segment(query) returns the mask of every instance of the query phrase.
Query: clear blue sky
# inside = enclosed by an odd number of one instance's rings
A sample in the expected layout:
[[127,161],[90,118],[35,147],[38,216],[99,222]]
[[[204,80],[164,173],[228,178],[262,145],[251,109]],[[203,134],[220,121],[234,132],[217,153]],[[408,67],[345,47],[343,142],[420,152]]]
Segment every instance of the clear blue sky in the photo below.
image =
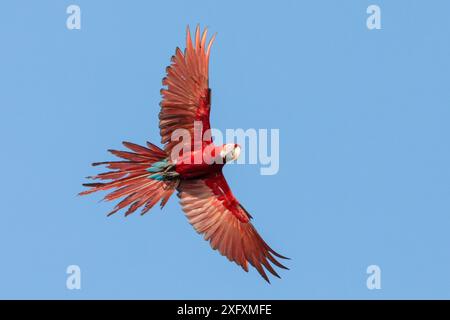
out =
[[[347,298],[450,298],[450,89],[450,26],[448,19],[450,4],[445,1],[163,1],[10,1],[2,3],[0,13],[0,135],[1,139],[0,298]],[[214,251],[193,230],[182,213],[175,196],[162,212],[157,207],[144,217],[138,215],[105,217],[112,203],[97,203],[102,196],[76,197],[86,176],[98,171],[90,167],[91,162],[112,159],[105,149],[118,148],[123,140],[141,143],[147,140],[159,143],[158,117],[161,81],[175,47],[184,44],[185,26],[199,23],[218,33],[211,57],[212,125],[218,128],[280,128],[280,172],[273,176],[261,176],[257,165],[231,166],[224,171],[235,194],[253,215],[256,227],[273,248],[292,258],[287,264],[291,269],[267,285],[254,270],[247,274]],[[369,31],[366,27],[366,7],[374,2],[382,9],[382,30]],[[74,2],[82,9],[82,30],[66,29],[66,7]],[[78,264],[82,271],[82,290],[66,290],[66,266]],[[372,264],[380,265],[382,290],[366,289],[366,267]]]

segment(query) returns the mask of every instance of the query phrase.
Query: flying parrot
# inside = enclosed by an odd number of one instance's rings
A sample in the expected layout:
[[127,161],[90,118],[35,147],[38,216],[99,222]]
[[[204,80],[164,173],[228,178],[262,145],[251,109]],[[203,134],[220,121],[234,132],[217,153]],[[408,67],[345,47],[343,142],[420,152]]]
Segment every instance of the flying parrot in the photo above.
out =
[[[111,170],[88,178],[103,181],[82,184],[90,189],[79,193],[83,195],[113,189],[104,199],[108,201],[122,199],[108,215],[126,208],[125,217],[141,208],[141,215],[147,212],[159,201],[162,209],[176,189],[183,210],[190,223],[199,234],[203,234],[205,240],[209,241],[212,248],[248,271],[248,264],[252,265],[266,281],[270,282],[265,269],[278,278],[279,276],[270,263],[280,268],[287,269],[276,258],[288,259],[273,250],[261,237],[251,223],[252,217],[234,196],[222,172],[223,164],[238,159],[240,152],[240,146],[236,144],[225,144],[221,146],[215,146],[209,133],[210,125],[211,88],[209,88],[208,69],[210,50],[216,35],[207,42],[207,28],[201,33],[198,25],[193,40],[188,26],[186,38],[186,47],[183,53],[178,47],[171,59],[171,65],[166,68],[167,76],[161,81],[164,87],[161,91],[162,99],[160,104],[159,125],[163,149],[149,142],[144,147],[127,141],[122,143],[130,151],[107,150],[122,160],[93,163],[93,166],[104,165]],[[175,130],[185,130],[191,138],[181,142],[173,137]],[[204,136],[199,143],[195,138],[197,130]]]

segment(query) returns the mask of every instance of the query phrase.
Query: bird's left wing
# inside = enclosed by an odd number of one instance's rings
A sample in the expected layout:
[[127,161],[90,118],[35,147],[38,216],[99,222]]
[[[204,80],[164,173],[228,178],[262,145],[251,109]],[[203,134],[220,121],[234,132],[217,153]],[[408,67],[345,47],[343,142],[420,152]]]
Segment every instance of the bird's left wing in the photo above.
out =
[[286,269],[275,257],[286,259],[268,246],[258,233],[250,221],[251,217],[241,204],[234,197],[222,173],[203,179],[182,181],[178,188],[180,201],[184,211],[190,222],[198,233],[204,234],[204,239],[210,242],[212,248],[241,266],[244,270],[248,272],[248,263],[255,267],[264,279],[269,282],[263,266],[272,274],[280,277],[268,261],[281,268]]
[[[194,138],[195,134],[201,134],[200,141],[209,144],[213,140],[202,137],[206,131],[210,129],[210,125],[209,116],[210,116],[211,92],[209,85],[208,69],[210,50],[215,37],[211,38],[208,44],[206,43],[207,33],[206,28],[201,36],[200,29],[197,25],[193,42],[189,29],[187,27],[186,44],[186,48],[183,53],[178,47],[172,57],[170,66],[166,68],[167,75],[163,80],[163,85],[167,87],[160,90],[163,98],[160,104],[161,108],[159,115],[159,122],[161,141],[165,145],[164,150],[170,155],[173,148],[177,144],[193,146]],[[189,134],[191,138],[187,141],[181,141],[173,140],[172,134],[178,129],[185,129]],[[202,130],[198,132],[194,132],[196,120],[202,126]]]

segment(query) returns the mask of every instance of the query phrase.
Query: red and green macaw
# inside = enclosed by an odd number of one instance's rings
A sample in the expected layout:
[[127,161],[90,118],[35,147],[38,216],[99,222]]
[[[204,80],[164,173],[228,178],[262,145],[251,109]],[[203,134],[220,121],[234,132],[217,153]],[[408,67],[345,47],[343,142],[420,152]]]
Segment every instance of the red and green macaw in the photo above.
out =
[[[172,57],[170,66],[166,68],[167,75],[162,82],[165,87],[161,90],[162,98],[159,116],[159,125],[163,150],[148,141],[146,147],[128,142],[122,142],[130,151],[108,150],[122,160],[118,161],[97,162],[92,165],[105,165],[112,170],[89,178],[104,181],[83,184],[91,188],[79,194],[84,195],[98,191],[115,189],[105,196],[105,200],[113,200],[123,198],[109,214],[110,215],[126,207],[126,216],[141,208],[143,215],[159,201],[162,208],[176,189],[181,205],[187,217],[197,232],[204,235],[204,239],[210,242],[212,248],[236,263],[248,272],[248,263],[254,266],[264,279],[270,282],[263,267],[278,278],[279,276],[270,263],[287,270],[276,258],[286,259],[268,246],[255,229],[251,222],[251,216],[233,195],[222,172],[224,164],[239,157],[240,147],[236,144],[214,145],[211,138],[204,139],[210,127],[210,119],[211,92],[208,82],[208,66],[210,51],[215,35],[206,43],[207,29],[201,35],[198,25],[193,40],[188,27],[184,54],[178,47]],[[190,133],[191,140],[183,143],[185,148],[177,155],[173,155],[173,149],[181,142],[171,138],[176,129],[183,129]],[[200,143],[195,142],[194,122],[201,123],[202,138]]]

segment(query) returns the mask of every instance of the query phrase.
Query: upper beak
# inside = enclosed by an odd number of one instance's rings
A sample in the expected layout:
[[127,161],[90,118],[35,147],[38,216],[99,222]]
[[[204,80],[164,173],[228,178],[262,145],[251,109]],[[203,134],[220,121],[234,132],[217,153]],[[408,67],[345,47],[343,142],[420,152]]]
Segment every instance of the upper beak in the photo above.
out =
[[241,149],[239,146],[236,146],[233,151],[233,152],[232,156],[233,160],[237,160],[238,159],[240,155]]

